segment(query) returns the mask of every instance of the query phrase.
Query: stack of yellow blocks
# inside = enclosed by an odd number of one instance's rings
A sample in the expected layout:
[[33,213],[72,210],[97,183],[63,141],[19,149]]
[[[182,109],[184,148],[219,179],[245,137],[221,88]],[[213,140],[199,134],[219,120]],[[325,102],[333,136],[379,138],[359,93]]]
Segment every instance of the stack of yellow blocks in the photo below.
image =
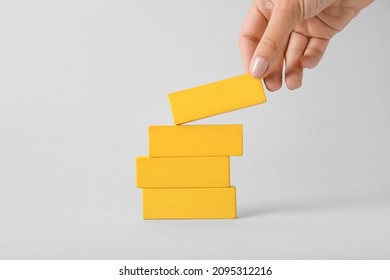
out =
[[230,185],[230,156],[241,156],[243,151],[243,125],[232,124],[222,125],[180,125],[188,122],[226,112],[262,103],[266,101],[261,82],[248,74],[187,90],[170,94],[169,99],[176,126],[149,126],[149,157],[138,157],[136,161],[136,173],[137,187],[143,189],[143,219],[211,219],[236,218],[236,189]]

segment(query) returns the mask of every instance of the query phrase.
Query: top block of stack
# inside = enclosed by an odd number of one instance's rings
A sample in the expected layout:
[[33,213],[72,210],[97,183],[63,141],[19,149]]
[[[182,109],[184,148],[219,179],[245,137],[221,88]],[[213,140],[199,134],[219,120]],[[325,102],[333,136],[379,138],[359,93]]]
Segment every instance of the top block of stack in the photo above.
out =
[[175,124],[179,125],[185,123],[216,115],[235,110],[259,104],[266,102],[266,97],[260,80],[253,77],[249,74],[239,76],[212,83],[173,93],[168,95]]
[[209,156],[240,156],[243,152],[243,126],[236,124],[231,124],[227,125],[203,125],[169,126],[149,126],[149,157],[174,157]]

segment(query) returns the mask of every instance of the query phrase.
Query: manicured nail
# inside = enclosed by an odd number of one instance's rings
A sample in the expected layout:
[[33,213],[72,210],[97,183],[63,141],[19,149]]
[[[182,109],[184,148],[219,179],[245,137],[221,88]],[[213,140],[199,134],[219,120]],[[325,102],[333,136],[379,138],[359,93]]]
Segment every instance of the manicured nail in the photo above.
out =
[[269,66],[269,62],[263,57],[261,56],[256,56],[252,65],[251,71],[251,75],[257,78],[259,78],[263,77]]

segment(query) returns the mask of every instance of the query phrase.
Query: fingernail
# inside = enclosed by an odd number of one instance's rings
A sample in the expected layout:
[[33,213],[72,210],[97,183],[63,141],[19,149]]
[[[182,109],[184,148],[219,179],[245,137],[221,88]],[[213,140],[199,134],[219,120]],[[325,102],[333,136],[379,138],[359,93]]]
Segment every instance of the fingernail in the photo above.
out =
[[251,71],[251,75],[257,78],[259,78],[263,77],[269,66],[269,62],[263,57],[261,56],[256,56],[252,65]]

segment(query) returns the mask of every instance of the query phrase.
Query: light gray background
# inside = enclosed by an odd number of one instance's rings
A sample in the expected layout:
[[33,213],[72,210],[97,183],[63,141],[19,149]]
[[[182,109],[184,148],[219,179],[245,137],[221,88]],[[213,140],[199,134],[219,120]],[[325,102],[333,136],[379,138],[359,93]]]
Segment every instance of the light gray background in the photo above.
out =
[[238,34],[251,2],[230,0],[174,1],[75,1],[26,1],[0,0],[0,259],[149,259],[153,258],[236,259],[246,258],[271,259],[375,259],[390,258],[390,183],[389,82],[390,44],[388,30],[390,22],[388,1],[377,1],[333,39],[323,60],[317,69],[305,72],[304,86],[293,93],[284,88],[276,93],[269,93],[266,104],[204,120],[197,123],[244,123],[244,156],[231,159],[232,184],[238,189],[238,220],[142,221],[141,190],[135,188],[135,156],[147,154],[147,129],[150,124],[173,124],[167,97],[168,93],[243,73],[237,42]]

